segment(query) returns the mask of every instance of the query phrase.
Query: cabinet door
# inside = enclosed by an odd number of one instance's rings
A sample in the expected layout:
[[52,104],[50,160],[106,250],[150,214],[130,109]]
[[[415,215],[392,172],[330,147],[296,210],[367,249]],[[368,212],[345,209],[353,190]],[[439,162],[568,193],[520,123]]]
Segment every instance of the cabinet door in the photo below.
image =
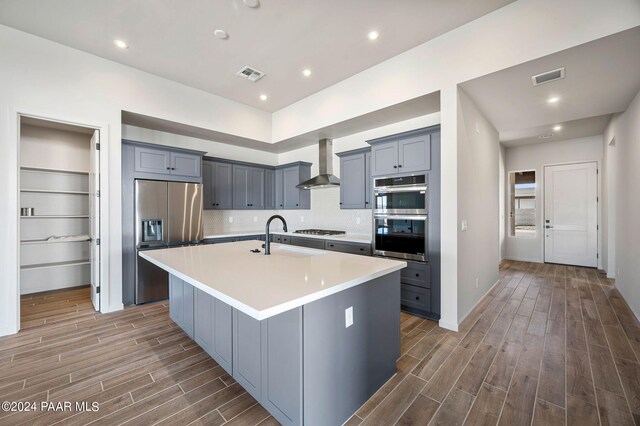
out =
[[194,299],[195,287],[190,284],[183,281],[183,322],[182,327],[185,332],[189,337],[194,338]]
[[261,322],[235,309],[234,308],[233,325],[233,378],[245,388],[247,392],[259,401],[261,401]]
[[175,175],[193,177],[201,177],[201,171],[202,157],[198,155],[183,153],[179,153],[171,152],[171,174]]
[[170,152],[166,151],[136,146],[134,151],[135,159],[135,172],[141,172],[163,174],[171,174],[171,159]]
[[284,173],[282,169],[277,169],[275,172],[275,208],[280,209],[284,208]]
[[232,198],[233,191],[232,182],[232,164],[224,163],[215,162],[213,170],[213,202],[216,210],[232,209],[233,205]]
[[233,165],[233,209],[239,210],[240,209],[250,209],[250,203],[248,187],[249,181],[249,168],[244,166]]
[[[298,189],[299,202],[298,209],[311,209],[311,190],[305,189]],[[311,167],[308,165],[302,165],[298,167],[299,171],[298,178],[298,182],[296,185],[307,180],[311,178]]]
[[373,196],[372,191],[372,187],[371,164],[371,152],[367,152],[365,155],[365,208],[372,208],[372,200]]
[[389,142],[387,143],[382,143],[373,145],[371,150],[372,176],[380,176],[396,174],[398,173],[398,142]]
[[169,285],[170,317],[178,326],[183,327],[184,317],[184,309],[183,292],[184,282],[178,278],[172,275],[169,275]]
[[232,355],[233,353],[233,310],[231,306],[219,300],[214,298],[214,309],[213,318],[214,338],[213,357],[218,364],[222,366],[229,374],[233,373],[232,367],[233,361]]
[[214,189],[215,185],[214,174],[214,165],[215,163],[207,161],[203,161],[202,167],[203,181],[203,210],[212,210],[216,208],[214,198]]
[[361,209],[365,208],[365,155],[363,153],[340,158],[340,169],[341,173],[340,192],[340,209]]
[[250,181],[248,190],[250,195],[249,196],[250,201],[249,201],[251,209],[264,209],[265,187],[265,170],[257,168],[250,168]]
[[398,141],[398,169],[400,173],[422,171],[430,170],[430,134],[412,137]]
[[298,209],[300,200],[300,190],[296,186],[300,183],[299,172],[299,166],[283,169],[284,203],[284,209]]
[[214,343],[214,320],[213,316],[214,312],[214,297],[213,297],[199,289],[195,289],[195,297],[194,306],[195,310],[194,315],[194,339],[205,351],[211,355],[213,353]]
[[265,181],[264,188],[264,208],[272,210],[276,208],[275,195],[275,170],[267,169],[264,175]]

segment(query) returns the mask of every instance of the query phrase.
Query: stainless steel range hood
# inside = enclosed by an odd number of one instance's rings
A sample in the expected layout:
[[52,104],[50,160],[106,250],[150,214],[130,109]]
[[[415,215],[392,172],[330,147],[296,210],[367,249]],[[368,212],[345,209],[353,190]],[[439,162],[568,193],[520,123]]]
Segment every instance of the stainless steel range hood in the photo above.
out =
[[333,175],[333,158],[332,139],[324,138],[319,141],[319,175],[297,185],[298,188],[305,189],[311,189],[335,187],[340,185],[340,179]]

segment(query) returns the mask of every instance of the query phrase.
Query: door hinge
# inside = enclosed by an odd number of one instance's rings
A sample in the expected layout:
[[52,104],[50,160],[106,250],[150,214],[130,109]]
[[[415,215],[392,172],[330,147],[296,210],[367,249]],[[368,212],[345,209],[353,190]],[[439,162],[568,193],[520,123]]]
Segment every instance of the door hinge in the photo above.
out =
[[96,150],[100,150],[100,143],[96,143]]
[[599,225],[597,225],[597,230],[599,230]]
[[596,173],[599,174],[599,169],[596,169]]
[[599,258],[599,253],[597,253],[597,258]]
[[99,286],[97,286],[96,289],[96,293],[99,294],[100,292],[101,287]]
[[100,192],[99,189],[96,193],[96,197],[100,197]]
[[99,238],[97,239],[96,240],[96,245],[98,245],[99,246],[101,242],[100,238]]

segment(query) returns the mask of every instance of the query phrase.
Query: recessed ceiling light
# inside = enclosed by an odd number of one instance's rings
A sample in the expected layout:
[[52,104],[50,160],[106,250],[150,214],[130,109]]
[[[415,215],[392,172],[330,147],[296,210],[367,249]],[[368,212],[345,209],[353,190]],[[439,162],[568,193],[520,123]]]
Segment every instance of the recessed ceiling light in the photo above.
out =
[[223,39],[223,40],[228,38],[228,34],[226,31],[219,29],[218,29],[214,31],[214,36],[219,39]]
[[312,73],[310,69],[304,69],[302,72],[302,73],[305,77],[309,77]]
[[122,40],[116,39],[115,41],[114,39],[114,44],[118,47],[122,49],[127,49],[129,46],[126,42]]
[[371,40],[376,40],[379,36],[379,35],[378,31],[377,31],[373,30],[375,31],[370,31],[368,34],[368,38]]
[[549,103],[557,103],[560,99],[559,97],[555,97],[555,96],[550,98],[546,101]]
[[562,130],[562,126],[560,125],[556,125],[553,127],[553,131],[558,131]]
[[262,94],[261,93],[260,98],[262,101],[266,101],[268,98],[269,97],[265,94]]
[[247,7],[254,8],[258,7],[260,4],[259,0],[243,0],[243,2]]

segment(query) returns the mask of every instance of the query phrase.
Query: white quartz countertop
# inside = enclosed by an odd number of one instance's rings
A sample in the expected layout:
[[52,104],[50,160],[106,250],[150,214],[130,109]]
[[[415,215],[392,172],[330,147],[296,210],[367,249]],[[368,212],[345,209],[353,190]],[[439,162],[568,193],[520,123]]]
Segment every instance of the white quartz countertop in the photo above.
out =
[[306,248],[275,243],[271,243],[271,255],[267,256],[262,253],[250,253],[251,249],[261,248],[258,241],[243,241],[231,243],[183,247],[139,252],[140,256],[170,273],[259,321],[399,270],[407,266],[406,262],[386,259]]
[[[293,232],[271,231],[271,235],[287,235],[291,237],[297,237],[315,239],[329,240],[350,242],[367,244],[371,244],[372,242],[371,236],[366,234],[349,233],[338,235],[315,235],[301,234]],[[259,230],[249,231],[235,231],[223,232],[204,236],[204,239],[225,238],[239,237],[265,234],[264,229]]]

